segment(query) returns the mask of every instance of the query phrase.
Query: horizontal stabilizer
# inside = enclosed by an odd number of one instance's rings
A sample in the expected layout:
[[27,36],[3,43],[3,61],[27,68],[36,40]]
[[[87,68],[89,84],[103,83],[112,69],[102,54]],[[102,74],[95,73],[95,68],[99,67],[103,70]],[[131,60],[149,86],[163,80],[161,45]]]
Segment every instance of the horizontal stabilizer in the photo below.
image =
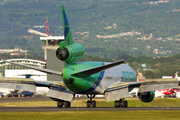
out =
[[73,73],[72,75],[82,76],[86,77],[100,72],[105,70],[116,66],[121,64],[125,63],[124,60],[122,60],[120,61],[112,62],[112,63],[100,66],[88,69],[80,71],[80,72]]
[[28,65],[16,63],[17,62],[6,61],[8,60],[1,60],[4,62],[13,64],[24,67],[32,69],[46,73],[50,74],[59,75],[57,76],[62,76],[62,72],[57,71],[48,69],[45,69],[41,68]]
[[61,81],[57,82],[49,81],[34,81],[35,86],[44,87],[49,87],[49,88],[54,86],[57,87],[65,88],[65,86]]

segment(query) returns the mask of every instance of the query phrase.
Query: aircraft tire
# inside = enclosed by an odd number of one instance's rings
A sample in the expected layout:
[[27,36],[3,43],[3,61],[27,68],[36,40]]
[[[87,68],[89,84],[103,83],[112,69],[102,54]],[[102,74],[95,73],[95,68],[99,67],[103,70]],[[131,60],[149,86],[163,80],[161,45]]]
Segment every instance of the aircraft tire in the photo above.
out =
[[92,102],[92,107],[96,107],[96,101],[94,99]]
[[57,101],[57,107],[63,107],[63,101]]
[[128,104],[128,102],[126,101],[122,101],[121,104],[122,109],[123,108],[127,108]]
[[71,106],[71,102],[65,101],[64,103],[65,107],[70,107]]
[[118,101],[114,101],[114,107],[116,108],[120,107],[120,102]]
[[88,108],[91,107],[91,101],[88,100],[87,102],[87,106]]

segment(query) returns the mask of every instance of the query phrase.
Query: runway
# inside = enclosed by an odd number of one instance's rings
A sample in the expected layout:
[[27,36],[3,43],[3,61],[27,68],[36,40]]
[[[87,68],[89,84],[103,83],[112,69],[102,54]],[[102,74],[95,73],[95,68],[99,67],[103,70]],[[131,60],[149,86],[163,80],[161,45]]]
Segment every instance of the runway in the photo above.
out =
[[49,112],[66,111],[131,111],[148,110],[180,110],[180,107],[136,107],[122,108],[106,107],[98,107],[94,108],[78,107],[65,108],[49,107],[0,107],[0,112]]
[[[98,107],[94,108],[80,107],[63,108],[51,107],[0,107],[0,112],[46,112],[69,111],[130,111],[147,110],[180,110],[180,107],[134,107],[122,108],[106,107]],[[0,101],[1,103],[6,102],[13,102],[30,101],[51,101],[53,100],[47,97],[27,97],[25,98],[0,98]],[[89,99],[86,97],[82,97],[78,98],[75,98],[75,100],[84,100]],[[97,99],[104,99],[102,98],[94,98]]]

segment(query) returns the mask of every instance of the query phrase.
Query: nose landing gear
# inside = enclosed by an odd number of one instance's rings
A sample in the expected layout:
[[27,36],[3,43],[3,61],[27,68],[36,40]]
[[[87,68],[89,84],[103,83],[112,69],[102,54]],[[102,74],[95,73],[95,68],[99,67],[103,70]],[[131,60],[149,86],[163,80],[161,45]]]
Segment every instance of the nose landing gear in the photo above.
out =
[[87,106],[88,108],[92,106],[92,107],[96,107],[96,101],[94,100],[92,100],[93,97],[94,99],[95,95],[90,94],[89,96],[87,93],[87,97],[90,98],[90,100],[87,101]]

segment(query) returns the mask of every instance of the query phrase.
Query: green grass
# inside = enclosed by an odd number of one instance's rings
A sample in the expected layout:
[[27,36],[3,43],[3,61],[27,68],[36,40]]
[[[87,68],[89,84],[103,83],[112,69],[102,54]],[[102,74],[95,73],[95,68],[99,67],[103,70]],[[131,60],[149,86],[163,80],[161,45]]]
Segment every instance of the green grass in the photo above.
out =
[[78,120],[76,119],[85,120],[144,120],[142,119],[149,120],[178,120],[180,119],[179,116],[180,111],[63,111],[59,112],[11,112],[1,112],[0,115],[0,119],[3,120],[25,120],[23,119],[30,120],[71,120]]

